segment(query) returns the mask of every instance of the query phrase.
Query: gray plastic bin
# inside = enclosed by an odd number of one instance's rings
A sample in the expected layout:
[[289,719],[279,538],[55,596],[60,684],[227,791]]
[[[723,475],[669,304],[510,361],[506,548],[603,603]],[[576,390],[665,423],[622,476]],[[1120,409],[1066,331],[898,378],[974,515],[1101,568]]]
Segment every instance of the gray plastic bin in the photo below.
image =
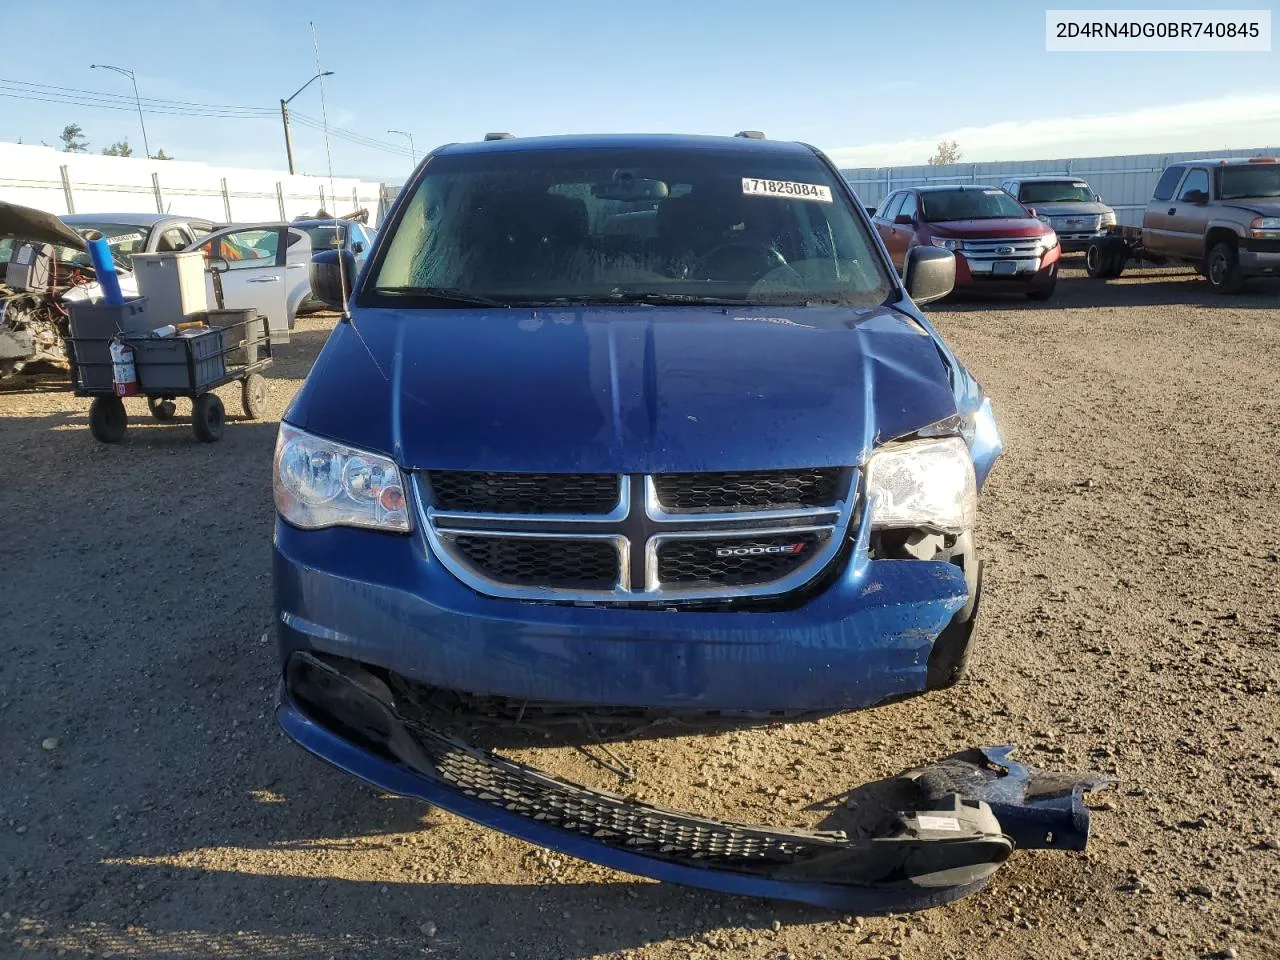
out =
[[146,298],[138,298],[117,306],[98,303],[72,301],[67,303],[71,340],[68,347],[75,361],[74,372],[79,389],[87,391],[111,391],[113,387],[113,369],[109,351],[109,340],[118,333],[134,336],[151,330]]
[[187,332],[166,338],[131,338],[128,342],[134,351],[134,357],[140,390],[149,394],[170,390],[181,393],[193,391],[200,392],[226,376],[225,331],[220,327]]

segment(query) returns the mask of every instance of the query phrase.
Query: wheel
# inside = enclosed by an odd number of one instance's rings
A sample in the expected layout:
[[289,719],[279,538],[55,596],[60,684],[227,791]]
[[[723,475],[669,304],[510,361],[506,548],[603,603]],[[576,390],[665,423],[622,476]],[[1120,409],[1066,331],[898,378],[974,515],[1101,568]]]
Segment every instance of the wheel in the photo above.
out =
[[261,419],[266,411],[267,394],[265,377],[257,373],[252,373],[241,382],[241,393],[242,405],[245,415],[252,420]]
[[1217,244],[1210,250],[1204,274],[1214,292],[1224,294],[1231,294],[1239,292],[1243,285],[1244,280],[1239,267],[1237,249],[1231,244],[1223,242]]
[[148,407],[153,417],[159,421],[166,421],[172,419],[176,412],[176,404],[172,398],[167,397],[161,398],[148,396],[147,399]]
[[1026,295],[1028,299],[1038,301],[1045,301],[1051,298],[1055,291],[1056,287],[1056,276],[1047,286],[1040,288],[1027,291]]
[[193,404],[193,430],[197,439],[203,442],[216,442],[222,435],[225,423],[225,410],[222,401],[216,394],[208,393],[196,398]]
[[128,421],[123,401],[117,396],[99,396],[94,399],[90,408],[89,416],[91,435],[101,443],[118,443],[124,438]]
[[1128,249],[1125,247],[1118,247],[1113,250],[1108,273],[1109,278],[1119,278],[1124,271],[1128,260]]
[[1104,279],[1109,276],[1110,258],[1110,245],[1104,246],[1096,242],[1090,244],[1086,252],[1086,272],[1089,277],[1095,279]]

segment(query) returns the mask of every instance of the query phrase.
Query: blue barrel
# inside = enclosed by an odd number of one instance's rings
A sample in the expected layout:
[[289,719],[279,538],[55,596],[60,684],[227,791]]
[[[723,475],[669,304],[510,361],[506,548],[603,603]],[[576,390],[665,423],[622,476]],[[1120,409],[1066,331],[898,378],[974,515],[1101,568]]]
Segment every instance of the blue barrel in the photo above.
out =
[[117,306],[123,305],[124,301],[120,286],[115,264],[108,242],[104,237],[87,241],[89,256],[95,271],[97,280],[103,290],[103,301],[106,305]]

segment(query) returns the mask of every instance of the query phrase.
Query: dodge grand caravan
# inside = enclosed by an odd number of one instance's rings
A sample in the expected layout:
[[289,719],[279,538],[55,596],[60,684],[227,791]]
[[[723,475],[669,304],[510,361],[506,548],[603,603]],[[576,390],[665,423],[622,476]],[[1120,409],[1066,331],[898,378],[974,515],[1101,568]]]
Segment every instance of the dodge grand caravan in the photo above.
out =
[[[575,851],[666,820],[609,814],[607,828],[538,779],[505,760],[501,768],[431,727],[434,709],[476,706],[525,718],[557,711],[782,717],[859,709],[954,684],[964,669],[978,612],[982,569],[974,537],[976,500],[1002,447],[988,398],[916,306],[949,293],[955,278],[954,254],[930,245],[909,250],[900,279],[861,204],[828,159],[809,146],[740,137],[598,136],[490,140],[445,146],[428,155],[399,195],[360,273],[343,250],[317,254],[312,270],[316,294],[344,312],[281,424],[275,455],[274,605],[282,668],[280,723],[305,748],[383,788],[420,797],[524,837]],[[664,843],[638,834],[618,843],[613,864],[682,880]],[[637,863],[634,845],[650,843],[659,867]],[[976,859],[990,869],[1000,859],[984,849]]]

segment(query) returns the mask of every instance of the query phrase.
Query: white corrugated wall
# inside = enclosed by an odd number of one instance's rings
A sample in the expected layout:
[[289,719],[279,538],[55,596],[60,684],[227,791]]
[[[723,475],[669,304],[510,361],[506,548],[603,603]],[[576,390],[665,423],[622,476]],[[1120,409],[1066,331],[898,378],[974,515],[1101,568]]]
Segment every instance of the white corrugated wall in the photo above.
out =
[[1138,226],[1159,175],[1170,163],[1207,157],[1221,158],[1280,155],[1280,146],[1251,149],[1020,161],[844,169],[840,170],[865,205],[877,205],[893,190],[908,186],[949,183],[978,184],[997,186],[1004,180],[1019,175],[1069,175],[1085,178],[1105,202],[1116,210],[1118,223]]

